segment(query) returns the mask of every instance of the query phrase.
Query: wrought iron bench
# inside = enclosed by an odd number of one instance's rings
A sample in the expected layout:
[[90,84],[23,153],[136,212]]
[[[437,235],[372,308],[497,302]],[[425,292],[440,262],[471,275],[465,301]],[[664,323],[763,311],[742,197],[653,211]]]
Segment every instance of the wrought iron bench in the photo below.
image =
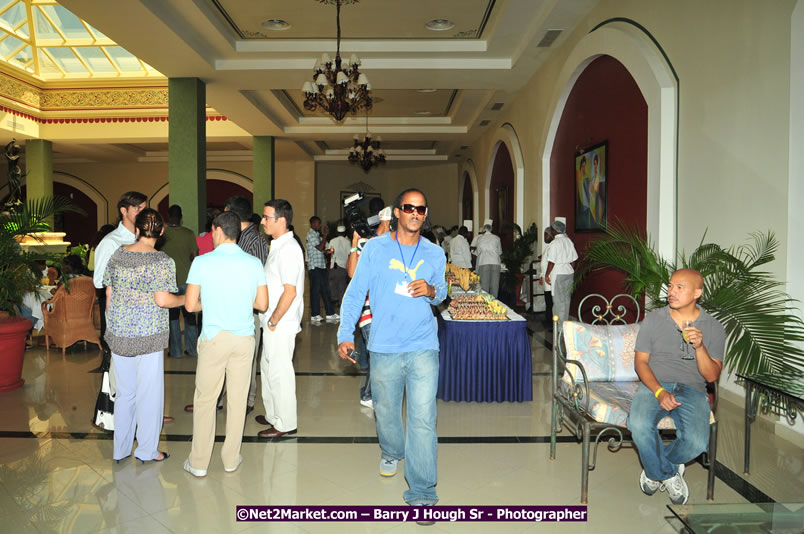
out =
[[[579,320],[585,315],[594,317],[590,323],[565,321],[563,328],[553,327],[552,405],[550,459],[556,458],[556,435],[565,427],[582,442],[581,503],[588,503],[588,474],[596,465],[598,444],[605,434],[609,434],[608,449],[613,452],[621,448],[628,433],[626,422],[632,399],[640,383],[633,366],[635,343],[641,317],[640,305],[631,295],[620,294],[609,300],[600,295],[588,295],[578,305]],[[707,500],[713,499],[717,434],[717,422],[714,417],[717,401],[717,388],[715,384],[711,404],[709,449],[703,454],[702,463],[708,469]],[[658,423],[659,430],[675,430],[672,417],[667,416]],[[592,439],[595,446],[589,459]]]

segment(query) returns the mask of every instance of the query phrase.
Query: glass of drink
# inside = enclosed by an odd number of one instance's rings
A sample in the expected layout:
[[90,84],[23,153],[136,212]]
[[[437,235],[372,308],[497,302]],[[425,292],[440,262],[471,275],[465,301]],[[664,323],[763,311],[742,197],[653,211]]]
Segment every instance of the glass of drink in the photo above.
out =
[[690,351],[691,342],[688,337],[687,328],[692,327],[694,323],[691,321],[684,321],[684,327],[681,331],[682,336],[683,340],[682,349],[682,359],[687,360],[695,360],[695,355],[694,351]]

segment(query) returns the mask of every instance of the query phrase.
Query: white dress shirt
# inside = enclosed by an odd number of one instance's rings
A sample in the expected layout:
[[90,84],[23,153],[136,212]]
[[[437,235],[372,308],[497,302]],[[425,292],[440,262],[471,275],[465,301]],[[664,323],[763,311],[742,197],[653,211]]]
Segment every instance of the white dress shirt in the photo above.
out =
[[477,266],[486,265],[501,265],[500,257],[502,250],[500,238],[489,231],[488,231],[476,237],[476,244]]
[[351,241],[344,236],[337,236],[330,240],[326,247],[335,250],[331,256],[331,262],[330,267],[332,268],[336,266],[336,265],[342,268],[346,268],[346,266],[351,246]]
[[136,241],[135,234],[131,232],[125,227],[121,221],[118,225],[117,228],[104,237],[95,250],[94,259],[94,267],[93,278],[94,286],[99,289],[104,287],[103,282],[104,272],[109,260],[115,251],[122,246],[132,244]]
[[278,305],[279,300],[285,289],[283,285],[293,285],[296,289],[296,294],[288,309],[277,324],[277,329],[296,333],[301,330],[300,325],[304,309],[303,301],[305,273],[304,259],[302,250],[294,238],[292,232],[288,232],[272,240],[268,258],[265,264],[265,272],[269,298],[269,303],[267,311],[259,316],[263,327],[267,327],[267,322]]
[[471,260],[471,255],[468,241],[460,234],[454,237],[450,242],[450,260],[452,264],[465,268],[471,269],[472,265]]
[[554,240],[550,245],[546,254],[548,262],[555,264],[550,274],[551,274],[551,279],[556,275],[574,274],[574,270],[571,263],[579,258],[573,243],[565,234],[557,234]]

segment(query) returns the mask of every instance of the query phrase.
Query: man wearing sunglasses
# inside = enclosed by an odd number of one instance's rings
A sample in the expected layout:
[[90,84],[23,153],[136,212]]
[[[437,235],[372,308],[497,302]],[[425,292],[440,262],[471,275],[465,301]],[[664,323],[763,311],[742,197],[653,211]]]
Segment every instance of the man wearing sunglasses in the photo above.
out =
[[[372,326],[368,343],[372,364],[371,386],[379,442],[381,449],[380,476],[395,476],[399,460],[405,459],[405,477],[410,487],[402,496],[411,505],[434,505],[438,499],[435,489],[437,477],[436,395],[439,369],[437,327],[431,309],[446,297],[445,258],[442,249],[419,235],[428,217],[427,201],[423,193],[416,189],[407,189],[398,196],[393,205],[391,232],[370,240],[366,244],[352,280],[343,299],[341,325],[338,332],[339,357],[353,361],[349,354],[354,350],[353,326],[357,320],[367,293],[371,295]],[[407,421],[404,430],[402,420],[402,395],[407,397]]]

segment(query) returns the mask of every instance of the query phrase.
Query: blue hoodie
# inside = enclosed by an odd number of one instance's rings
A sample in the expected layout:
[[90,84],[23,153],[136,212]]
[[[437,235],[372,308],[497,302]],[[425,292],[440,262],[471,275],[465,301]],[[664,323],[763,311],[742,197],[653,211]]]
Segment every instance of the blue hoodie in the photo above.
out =
[[[370,293],[372,319],[368,350],[381,353],[412,352],[423,350],[438,350],[437,324],[430,305],[437,305],[443,301],[447,292],[445,273],[446,260],[442,249],[424,238],[420,238],[419,245],[404,246],[392,239],[390,232],[367,241],[356,270],[343,298],[341,310],[341,322],[338,332],[338,343],[353,341],[353,332],[367,294]],[[434,298],[419,297],[413,298],[399,293],[410,281],[422,279],[435,288],[436,294]]]

